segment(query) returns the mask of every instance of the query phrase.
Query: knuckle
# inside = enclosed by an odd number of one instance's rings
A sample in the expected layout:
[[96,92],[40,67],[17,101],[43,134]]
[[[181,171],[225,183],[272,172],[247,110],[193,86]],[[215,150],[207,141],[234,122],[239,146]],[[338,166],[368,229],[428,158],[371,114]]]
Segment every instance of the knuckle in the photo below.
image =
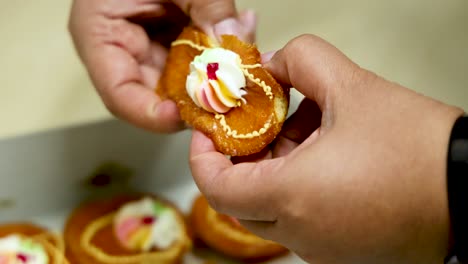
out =
[[228,211],[228,204],[226,201],[226,193],[222,190],[226,190],[221,180],[215,180],[218,178],[218,179],[224,175],[218,175],[218,177],[215,177],[211,178],[207,183],[206,181],[205,195],[208,202],[212,208],[216,211],[220,213],[227,213]]
[[190,16],[196,20],[208,20],[212,24],[217,23],[222,20],[230,17],[234,17],[238,14],[236,14],[235,4],[233,0],[219,1],[221,0],[193,0],[195,1],[188,1],[191,2],[190,7]]
[[219,197],[219,194],[213,193],[206,193],[205,196],[207,200],[207,201],[211,208],[220,213],[221,213],[225,212],[224,207],[220,205],[222,205],[221,201],[221,197]]
[[184,13],[189,14],[190,14],[192,7],[192,1],[188,0],[173,0],[174,3],[178,5],[178,6]]
[[310,34],[304,34],[295,38],[288,42],[285,48],[285,52],[289,54],[290,53],[295,53],[312,43],[316,41],[317,41],[318,37],[315,36]]
[[148,54],[150,47],[150,41],[145,31],[141,26],[134,24],[129,23],[126,21],[120,21],[112,23],[107,23],[95,28],[94,33],[95,38],[101,40],[106,43],[112,43],[121,47],[127,50],[133,56],[139,61],[143,60],[144,56]]
[[223,15],[227,17],[231,17],[236,15],[236,12],[234,6],[234,1],[230,0],[226,1],[212,0],[211,0],[200,1],[206,3],[202,3],[202,8],[206,8],[205,9],[210,11],[221,10],[223,11]]
[[118,118],[122,117],[121,116],[121,114],[117,105],[114,101],[111,95],[106,94],[101,91],[100,93],[101,99],[104,105],[109,112],[114,116]]

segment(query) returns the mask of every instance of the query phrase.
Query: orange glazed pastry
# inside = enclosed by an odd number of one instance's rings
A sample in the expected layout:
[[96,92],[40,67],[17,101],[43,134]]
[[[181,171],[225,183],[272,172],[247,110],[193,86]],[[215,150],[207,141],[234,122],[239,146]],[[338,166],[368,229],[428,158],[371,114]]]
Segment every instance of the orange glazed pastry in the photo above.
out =
[[177,208],[168,202],[153,196],[143,195],[123,195],[114,198],[87,203],[76,209],[68,219],[65,230],[65,239],[67,247],[67,254],[70,260],[77,264],[133,264],[154,263],[167,264],[180,263],[184,253],[190,249],[191,241],[188,235],[184,218]]
[[195,201],[192,210],[190,218],[191,227],[193,228],[194,235],[205,243],[210,247],[226,255],[237,259],[248,260],[269,259],[287,253],[287,249],[280,245],[271,241],[265,240],[251,233],[245,229],[234,219],[228,216],[220,214],[213,210],[203,196],[199,196]]
[[234,36],[224,35],[220,44],[211,39],[202,32],[192,27],[187,27],[172,45],[164,71],[158,85],[157,92],[162,98],[168,98],[176,102],[183,120],[212,139],[217,150],[227,155],[236,156],[244,156],[259,152],[276,138],[287,115],[289,100],[289,89],[284,88],[262,67],[260,54],[255,45],[244,43]]
[[10,223],[6,224],[0,225],[0,264],[68,264],[68,262],[64,255],[64,249],[63,240],[58,236],[41,227],[28,223]]

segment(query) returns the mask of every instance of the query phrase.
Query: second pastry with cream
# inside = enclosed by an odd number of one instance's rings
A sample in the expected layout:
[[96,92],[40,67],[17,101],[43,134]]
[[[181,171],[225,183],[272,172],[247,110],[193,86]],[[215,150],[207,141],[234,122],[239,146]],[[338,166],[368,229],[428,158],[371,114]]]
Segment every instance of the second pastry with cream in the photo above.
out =
[[67,221],[64,233],[68,256],[76,264],[86,264],[90,263],[97,264],[129,264],[152,263],[170,264],[179,263],[191,246],[191,240],[188,235],[184,217],[174,205],[153,195],[135,194],[124,194],[116,196],[88,202],[83,204],[74,210]]

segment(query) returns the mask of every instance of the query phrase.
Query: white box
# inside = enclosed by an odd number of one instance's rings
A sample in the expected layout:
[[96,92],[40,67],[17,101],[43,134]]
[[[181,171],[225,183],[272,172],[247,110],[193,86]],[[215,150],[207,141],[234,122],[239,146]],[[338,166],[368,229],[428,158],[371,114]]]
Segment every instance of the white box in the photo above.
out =
[[[159,135],[146,132],[119,121],[108,121],[7,139],[0,141],[0,221],[29,220],[54,230],[61,231],[65,220],[71,209],[84,199],[110,193],[131,187],[141,191],[156,193],[173,201],[185,212],[189,211],[192,202],[198,191],[191,177],[188,165],[188,151],[190,140],[190,130],[171,135]],[[89,185],[89,179],[95,174],[98,167],[113,179],[106,188]],[[283,264],[302,263],[296,256],[289,255],[269,263]],[[200,263],[194,256],[188,256],[185,263]]]

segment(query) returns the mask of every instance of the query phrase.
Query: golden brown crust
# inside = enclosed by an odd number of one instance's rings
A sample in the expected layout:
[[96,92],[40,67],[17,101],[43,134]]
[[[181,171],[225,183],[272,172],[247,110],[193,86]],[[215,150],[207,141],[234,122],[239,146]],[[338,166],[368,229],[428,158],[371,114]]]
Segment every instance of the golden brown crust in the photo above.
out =
[[[202,109],[195,104],[186,92],[186,79],[189,74],[189,66],[193,59],[202,52],[187,45],[175,45],[170,50],[165,69],[158,85],[157,92],[162,98],[168,98],[176,102],[183,120],[205,134],[212,139],[217,150],[225,154],[233,156],[243,156],[257,153],[273,141],[276,136],[280,131],[288,110],[289,96],[289,90],[280,86],[276,81],[263,67],[249,68],[248,72],[271,87],[274,98],[269,98],[262,87],[247,78],[247,94],[244,98],[248,102],[240,107],[234,108],[225,115],[226,123],[240,134],[245,134],[260,130],[267,122],[271,122],[271,127],[263,134],[257,137],[244,139],[235,138],[227,135],[219,121],[215,119],[215,115]],[[255,45],[244,43],[234,36],[226,35],[222,37],[221,47],[232,51],[240,55],[243,65],[255,65],[261,63],[261,56]],[[188,40],[200,46],[207,47],[213,47],[212,41],[202,32],[189,26],[183,31],[177,40]]]
[[247,230],[234,224],[225,216],[217,213],[211,208],[206,200],[203,196],[199,196],[194,203],[190,217],[191,225],[194,230],[196,237],[200,239],[210,247],[228,256],[243,260],[269,259],[287,253],[287,249],[280,245],[271,241],[264,240],[254,235]]
[[34,224],[26,222],[17,222],[15,223],[8,223],[0,225],[0,237],[3,237],[14,234],[19,234],[25,236],[33,236],[49,232],[44,228]]
[[[177,213],[180,219],[184,219],[183,215],[173,204],[152,195],[140,194],[128,194],[106,199],[86,203],[75,209],[67,221],[65,228],[64,235],[67,247],[67,257],[74,260],[72,263],[81,264],[110,264],[108,263],[99,261],[89,254],[82,246],[80,241],[85,229],[94,221],[99,218],[115,212],[123,205],[128,202],[134,201],[149,196],[155,198],[173,208]],[[95,233],[90,242],[101,250],[109,255],[116,256],[133,256],[140,253],[129,250],[120,245],[114,235],[112,226],[109,225]],[[175,264],[179,262],[185,251],[189,249],[189,244],[186,247],[182,248],[175,258],[165,263]],[[132,262],[132,264],[138,264],[141,262]],[[184,228],[186,229],[185,223]]]
[[0,225],[0,238],[15,234],[27,238],[31,238],[36,242],[41,244],[48,255],[52,263],[57,263],[64,264],[69,263],[67,259],[65,259],[63,249],[63,242],[61,238],[42,227],[28,222],[12,222]]

